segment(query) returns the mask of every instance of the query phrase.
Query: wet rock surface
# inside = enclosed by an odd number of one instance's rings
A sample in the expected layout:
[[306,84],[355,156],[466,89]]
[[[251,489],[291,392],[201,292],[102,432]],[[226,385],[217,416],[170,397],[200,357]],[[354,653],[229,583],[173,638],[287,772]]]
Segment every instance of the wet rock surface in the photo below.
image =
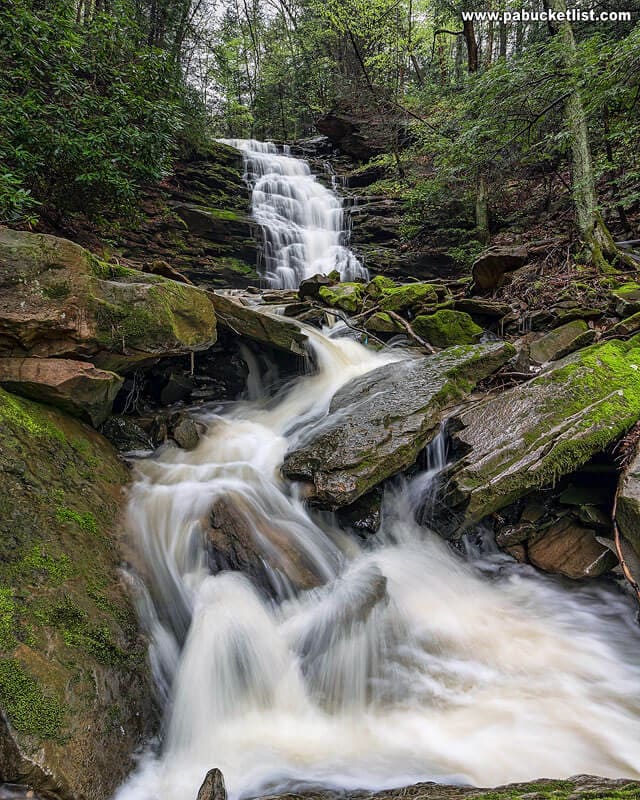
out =
[[[276,303],[256,302],[258,298],[217,292],[210,294],[220,325],[240,336],[280,349],[300,355],[305,355],[306,349],[307,335],[294,320],[275,313]],[[282,293],[283,305],[288,298],[286,293]]]
[[26,783],[43,796],[75,800],[81,797],[93,800],[110,796],[134,766],[134,753],[154,731],[156,719],[146,661],[146,647],[120,570],[116,542],[128,473],[107,441],[91,428],[61,412],[0,390],[0,592],[2,613],[0,631],[0,781]]
[[411,465],[419,452],[435,434],[445,410],[468,393],[475,383],[502,365],[514,353],[510,345],[501,342],[493,344],[451,348],[431,357],[405,361],[384,366],[353,381],[338,392],[333,398],[328,417],[317,425],[303,445],[286,456],[282,472],[290,479],[310,482],[309,497],[312,502],[331,508],[348,505],[386,478]]

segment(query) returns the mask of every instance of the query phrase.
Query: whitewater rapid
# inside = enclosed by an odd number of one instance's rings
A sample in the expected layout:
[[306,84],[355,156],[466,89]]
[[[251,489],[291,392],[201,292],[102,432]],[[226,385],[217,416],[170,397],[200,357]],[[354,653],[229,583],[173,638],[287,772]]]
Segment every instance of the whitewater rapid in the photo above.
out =
[[[279,470],[286,453],[327,415],[332,395],[352,379],[409,355],[393,348],[377,353],[349,339],[305,327],[313,354],[314,370],[275,392],[263,383],[256,358],[245,356],[251,370],[246,399],[198,415],[208,429],[193,452],[167,446],[136,464],[127,515],[140,618],[150,640],[149,658],[165,716],[161,742],[142,756],[138,770],[120,790],[116,800],[193,800],[208,769],[221,768],[232,800],[309,784],[377,790],[427,780],[488,786],[523,780],[588,773],[611,777],[640,778],[640,641],[629,600],[606,582],[577,583],[551,578],[495,552],[465,558],[415,520],[430,518],[423,511],[446,460],[445,438],[440,435],[428,450],[427,470],[385,491],[380,532],[366,541],[340,529],[332,517],[307,508],[303,488],[284,481]],[[339,243],[340,203],[333,205],[331,226],[325,224],[326,197],[303,163],[252,142],[243,146],[253,181],[254,216],[264,223],[268,274],[279,285],[295,285],[303,276],[341,264],[344,274],[353,278],[361,267]],[[222,502],[247,538],[243,546],[254,554],[252,574],[220,569],[212,542],[211,512]],[[302,204],[301,186],[316,203]]]
[[[152,634],[151,659],[167,700],[166,734],[159,754],[148,754],[136,775],[120,791],[119,800],[193,800],[206,772],[215,765],[222,770],[232,799],[305,783],[376,789],[427,780],[485,785],[587,772],[607,776],[640,777],[640,665],[637,658],[638,637],[626,598],[603,584],[569,586],[497,555],[479,562],[466,561],[433,534],[414,523],[414,514],[441,463],[386,496],[381,531],[369,547],[338,529],[328,517],[311,515],[294,487],[284,483],[278,470],[287,449],[304,436],[306,427],[326,414],[331,395],[350,379],[404,355],[374,353],[347,339],[333,340],[310,331],[319,369],[268,399],[239,402],[220,414],[203,414],[209,431],[192,453],[170,447],[138,464],[129,504],[129,527],[149,589],[143,620]],[[238,496],[253,523],[252,538],[273,578],[268,592],[239,572],[208,573],[205,543],[208,513],[217,498]],[[322,586],[299,592],[287,575],[287,551],[304,552]]]
[[347,246],[348,230],[342,198],[334,191],[326,187],[313,175],[309,166],[304,160],[291,157],[289,149],[284,146],[281,153],[274,143],[247,139],[227,139],[222,141],[243,152],[245,167],[245,179],[251,189],[251,214],[261,233],[262,245],[262,257],[261,272],[266,285],[273,288],[296,288],[302,280],[318,273],[327,274],[336,269],[344,281],[367,280],[368,272]]

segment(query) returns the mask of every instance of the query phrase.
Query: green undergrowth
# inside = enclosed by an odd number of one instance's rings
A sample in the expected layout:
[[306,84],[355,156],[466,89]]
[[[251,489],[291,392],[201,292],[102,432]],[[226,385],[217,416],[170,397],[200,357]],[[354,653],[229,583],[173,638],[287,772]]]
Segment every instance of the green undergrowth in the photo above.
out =
[[57,697],[43,689],[27,671],[22,663],[16,659],[1,658],[0,663],[0,703],[7,714],[13,727],[21,733],[37,736],[42,739],[54,739],[60,735],[65,713],[64,706]]

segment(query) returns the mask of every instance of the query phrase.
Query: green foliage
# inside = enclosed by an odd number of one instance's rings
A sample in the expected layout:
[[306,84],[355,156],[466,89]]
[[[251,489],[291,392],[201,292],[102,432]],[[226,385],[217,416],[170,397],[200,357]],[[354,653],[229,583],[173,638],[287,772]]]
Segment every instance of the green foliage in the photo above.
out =
[[148,43],[149,36],[132,0],[114,0],[105,11],[97,11],[88,19],[78,20],[74,0],[53,0],[45,6],[33,0],[6,0],[0,9],[0,223],[34,222],[41,202],[57,213],[79,209],[94,215],[131,212],[140,185],[159,181],[167,171],[180,136],[193,122],[193,96],[184,89],[180,69],[172,53]]

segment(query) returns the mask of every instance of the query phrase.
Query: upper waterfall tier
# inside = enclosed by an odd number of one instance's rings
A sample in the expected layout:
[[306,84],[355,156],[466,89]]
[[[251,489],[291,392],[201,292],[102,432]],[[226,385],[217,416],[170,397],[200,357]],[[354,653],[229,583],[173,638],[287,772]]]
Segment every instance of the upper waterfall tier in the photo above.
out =
[[245,177],[252,191],[252,217],[261,228],[263,240],[263,276],[268,286],[276,288],[297,288],[302,280],[315,274],[338,270],[343,280],[367,279],[368,272],[347,246],[348,234],[342,200],[336,193],[318,181],[305,161],[291,157],[287,148],[281,154],[274,143],[240,139],[229,139],[224,142],[240,150],[245,158]]

